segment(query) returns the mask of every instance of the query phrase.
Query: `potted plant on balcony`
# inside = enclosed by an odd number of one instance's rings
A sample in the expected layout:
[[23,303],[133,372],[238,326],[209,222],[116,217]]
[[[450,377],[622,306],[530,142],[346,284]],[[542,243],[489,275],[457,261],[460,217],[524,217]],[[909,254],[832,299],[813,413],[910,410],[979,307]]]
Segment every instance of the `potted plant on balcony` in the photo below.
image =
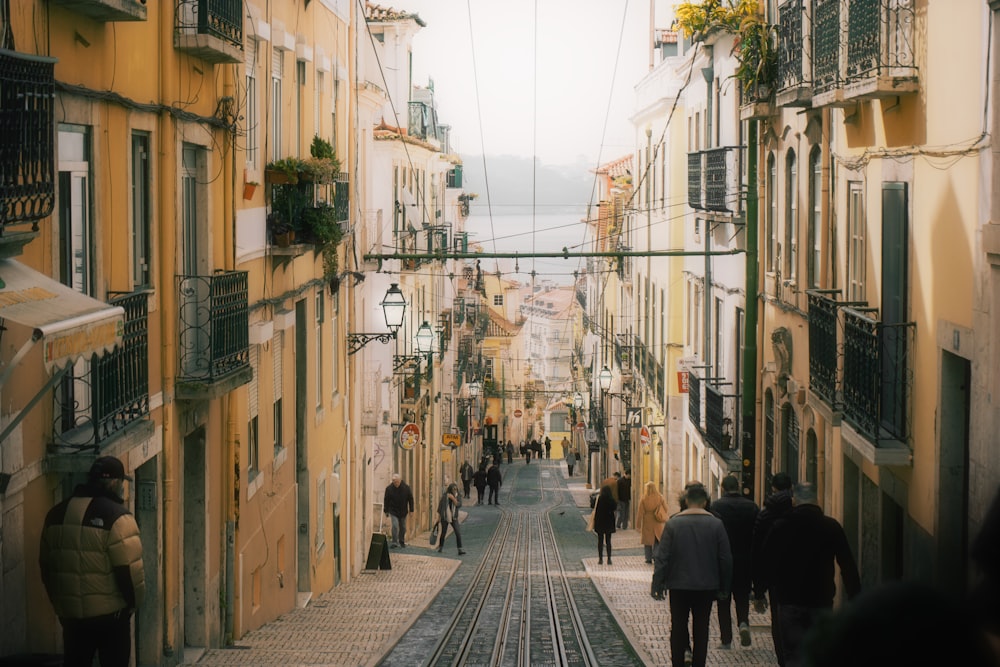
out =
[[778,54],[775,45],[776,41],[775,28],[756,16],[744,18],[741,23],[734,49],[738,64],[733,76],[740,82],[743,92],[744,102],[748,104],[769,102],[773,93],[778,71]]
[[323,259],[324,276],[329,279],[336,278],[338,269],[338,247],[343,232],[333,206],[325,202],[321,202],[317,206],[304,209],[301,217],[302,223],[301,228],[310,242],[314,243],[321,251]]
[[272,211],[267,217],[267,226],[270,236],[272,244],[281,247],[289,247],[295,240],[295,229],[293,223],[289,220],[279,211]]

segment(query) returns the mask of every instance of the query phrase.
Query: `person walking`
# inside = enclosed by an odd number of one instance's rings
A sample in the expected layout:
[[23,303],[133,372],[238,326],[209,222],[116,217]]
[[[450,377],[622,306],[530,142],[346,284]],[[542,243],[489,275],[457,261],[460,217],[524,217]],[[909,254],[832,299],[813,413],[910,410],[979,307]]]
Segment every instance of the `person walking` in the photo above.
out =
[[544,452],[546,460],[550,459],[551,445],[551,441],[550,437],[546,436],[544,442]]
[[604,485],[601,489],[595,504],[593,512],[593,529],[597,536],[599,557],[598,564],[604,564],[604,553],[605,547],[607,552],[607,564],[611,564],[612,549],[611,536],[615,531],[617,502],[615,500],[610,486]]
[[439,539],[437,551],[442,552],[449,525],[455,533],[458,555],[466,554],[462,546],[462,539],[459,527],[460,522],[459,511],[462,505],[461,499],[456,483],[451,483],[440,498],[437,510],[439,522]]
[[621,472],[615,472],[614,474],[609,476],[602,481],[601,487],[608,486],[611,490],[613,498],[617,504],[619,500],[618,491],[618,481],[621,477]]
[[626,468],[617,482],[617,492],[618,509],[617,527],[621,529],[627,529],[630,516],[631,484],[630,472]]
[[463,486],[464,498],[467,499],[470,497],[470,489],[474,472],[473,468],[468,460],[465,460],[460,470],[460,475]]
[[502,478],[500,470],[498,466],[495,464],[487,470],[487,482],[489,486],[489,504],[499,505],[499,498],[498,496],[499,490],[502,485]]
[[487,485],[487,473],[485,465],[481,465],[473,475],[473,482],[477,492],[477,505],[481,505],[483,496]]
[[563,449],[565,461],[567,466],[568,474],[569,477],[572,477],[574,473],[574,469],[576,461],[575,452],[568,446],[564,445]]
[[521,454],[525,457],[526,465],[530,465],[530,462],[532,454],[528,444],[522,441],[521,448]]
[[41,576],[47,595],[62,626],[65,665],[71,667],[90,667],[96,652],[102,667],[128,667],[131,658],[132,614],[144,603],[145,587],[142,547],[137,523],[123,503],[124,480],[130,481],[119,458],[106,456],[96,459],[89,470],[87,482],[76,487],[72,496],[53,507],[46,515],[41,533],[39,556]]
[[391,542],[390,547],[395,548],[399,547],[403,548],[407,546],[405,540],[406,536],[407,516],[414,511],[414,501],[411,489],[401,478],[400,474],[394,473],[391,478],[391,483],[385,488],[383,503],[383,512],[391,517]]
[[741,495],[739,481],[734,475],[724,477],[721,484],[723,495],[712,504],[712,510],[722,521],[728,537],[733,557],[733,574],[731,595],[724,600],[717,600],[717,610],[720,629],[721,649],[731,649],[733,639],[732,608],[734,601],[741,646],[751,646],[751,638],[749,619],[750,597],[752,582],[750,564],[753,531],[760,508],[752,500]]
[[514,448],[512,443],[509,439],[506,444],[505,451],[507,456],[507,460],[508,464],[512,463],[513,454],[514,452]]
[[652,564],[653,551],[658,542],[669,514],[665,498],[658,491],[654,482],[648,481],[644,486],[644,492],[637,506],[636,528],[640,531],[640,541],[644,548],[645,560],[646,564]]
[[839,566],[844,592],[848,600],[855,598],[861,590],[860,576],[844,530],[836,519],[826,516],[819,505],[815,486],[809,482],[795,485],[792,496],[793,508],[784,516],[775,522],[763,546],[768,565],[766,576],[779,607],[782,650],[786,667],[799,667],[803,664],[801,652],[803,639],[820,615],[832,609],[837,588],[833,563]]
[[[729,597],[732,572],[732,554],[723,522],[704,508],[709,500],[707,492],[703,485],[693,485],[685,493],[686,509],[674,515],[667,521],[660,541],[654,550],[654,570],[651,586],[651,595],[658,600],[664,599],[664,592],[668,590],[671,628],[669,641],[672,667],[684,667],[686,648],[691,645],[691,667],[706,667],[710,620],[713,600]],[[690,635],[688,628],[689,617],[693,626]]]
[[791,476],[784,472],[778,472],[772,477],[771,486],[772,493],[765,499],[764,506],[758,514],[753,531],[751,553],[751,573],[754,610],[762,614],[770,605],[771,621],[771,631],[774,649],[779,667],[786,667],[781,647],[780,632],[780,616],[776,600],[766,581],[766,574],[769,564],[764,553],[764,543],[775,522],[789,512],[792,508]]

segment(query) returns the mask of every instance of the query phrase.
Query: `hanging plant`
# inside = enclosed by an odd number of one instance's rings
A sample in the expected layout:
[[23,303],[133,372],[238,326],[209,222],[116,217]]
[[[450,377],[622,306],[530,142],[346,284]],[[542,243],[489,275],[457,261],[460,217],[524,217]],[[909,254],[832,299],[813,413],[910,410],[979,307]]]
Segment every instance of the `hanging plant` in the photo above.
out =
[[766,23],[757,16],[752,16],[742,21],[734,49],[739,64],[733,75],[741,84],[745,99],[752,101],[759,101],[768,99],[772,93],[778,72],[778,54],[775,47],[776,39],[775,27]]

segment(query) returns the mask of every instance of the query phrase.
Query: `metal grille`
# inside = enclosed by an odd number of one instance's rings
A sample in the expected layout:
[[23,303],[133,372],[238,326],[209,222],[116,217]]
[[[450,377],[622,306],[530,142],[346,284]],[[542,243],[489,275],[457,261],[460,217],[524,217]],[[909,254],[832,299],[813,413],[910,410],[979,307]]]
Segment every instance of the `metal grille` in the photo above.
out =
[[797,87],[803,83],[803,52],[804,48],[803,31],[803,0],[786,0],[779,8],[778,51],[778,89],[783,90]]
[[212,276],[178,276],[180,357],[181,365],[180,377],[189,380],[213,381],[249,364],[249,337],[247,272],[243,271],[219,272]]
[[54,124],[53,115],[54,93],[54,59],[0,50],[0,217],[0,234],[3,226],[39,220],[50,215],[54,204]]
[[[888,74],[913,75],[914,59],[912,40],[914,16],[911,0],[850,0],[848,16],[847,65],[847,79]],[[911,71],[898,72],[900,68]]]
[[701,196],[702,184],[702,157],[700,152],[688,153],[688,205],[694,209],[702,209],[702,200]]
[[705,392],[705,439],[708,444],[720,452],[723,448],[722,442],[723,436],[724,404],[722,394],[710,385],[706,383]]
[[701,418],[701,381],[693,372],[689,374],[688,390],[689,396],[689,420],[694,426],[700,430],[702,429]]
[[837,378],[837,302],[820,294],[808,293],[809,350],[810,390],[832,406],[836,404]]
[[816,0],[813,40],[813,52],[815,60],[813,65],[814,93],[826,92],[839,87],[840,83],[839,55],[840,51],[840,6],[841,0]]
[[349,195],[350,191],[349,186],[349,174],[342,172],[335,177],[334,186],[334,207],[335,219],[339,222],[349,221]]
[[238,46],[243,46],[243,0],[198,0],[198,34],[210,34]]

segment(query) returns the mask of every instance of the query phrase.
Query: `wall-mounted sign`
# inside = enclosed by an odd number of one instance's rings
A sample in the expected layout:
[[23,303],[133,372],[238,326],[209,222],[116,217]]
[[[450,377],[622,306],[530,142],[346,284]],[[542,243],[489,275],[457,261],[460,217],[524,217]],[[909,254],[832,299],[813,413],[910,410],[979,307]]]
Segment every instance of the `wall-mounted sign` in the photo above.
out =
[[461,435],[457,433],[442,433],[442,448],[456,448],[460,446],[461,442]]
[[515,409],[515,410],[513,414],[515,418],[520,418],[524,415],[521,409]]
[[410,450],[420,443],[421,437],[420,427],[416,424],[411,422],[404,425],[401,430],[399,438],[400,446],[406,450]]

